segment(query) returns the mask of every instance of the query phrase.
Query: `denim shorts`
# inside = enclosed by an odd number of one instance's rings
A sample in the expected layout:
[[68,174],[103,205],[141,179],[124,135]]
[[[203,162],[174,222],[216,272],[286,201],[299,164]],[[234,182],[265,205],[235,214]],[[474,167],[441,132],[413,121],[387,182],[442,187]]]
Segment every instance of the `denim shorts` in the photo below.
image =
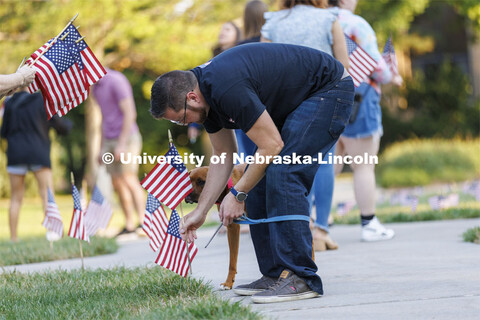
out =
[[382,116],[380,104],[380,96],[376,90],[371,86],[363,82],[355,91],[363,97],[359,107],[356,119],[353,123],[349,123],[345,129],[343,136],[351,138],[365,138],[374,135],[381,136],[383,135]]
[[18,175],[26,175],[26,174],[28,171],[35,172],[40,170],[45,167],[41,165],[32,165],[29,164],[25,165],[15,165],[7,166],[7,171],[9,174]]

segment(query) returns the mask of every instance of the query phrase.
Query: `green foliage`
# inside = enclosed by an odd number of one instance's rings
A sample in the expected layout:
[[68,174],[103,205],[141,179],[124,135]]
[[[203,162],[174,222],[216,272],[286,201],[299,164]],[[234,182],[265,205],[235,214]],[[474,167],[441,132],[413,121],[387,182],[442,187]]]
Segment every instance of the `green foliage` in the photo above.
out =
[[440,132],[442,137],[451,138],[459,134],[463,136],[477,136],[480,132],[480,120],[478,116],[480,109],[480,102],[474,104],[471,98],[472,87],[467,77],[460,68],[447,61],[446,61],[438,67],[427,69],[425,73],[417,72],[412,80],[407,82],[406,90],[409,108],[415,111],[415,116],[410,123],[412,133],[419,137],[431,137]]
[[193,278],[183,278],[160,267],[152,268],[117,268],[112,270],[60,271],[46,273],[22,274],[15,272],[0,274],[0,315],[7,318],[30,319],[119,319],[153,318],[158,319],[260,319],[259,315],[239,303],[230,303],[213,294],[210,287]]
[[[9,241],[0,241],[0,266],[4,266],[33,263],[67,259],[80,257],[78,240],[66,237],[58,241],[54,242],[51,249],[50,244],[45,237],[33,237],[24,239],[17,243],[13,243]],[[83,246],[83,253],[85,257],[114,253],[118,250],[118,246],[115,239],[111,239],[98,237],[91,237],[89,244],[85,242]]]
[[388,37],[391,35],[396,39],[398,39],[397,35],[401,35],[404,36],[407,32],[411,23],[417,15],[422,14],[431,2],[428,0],[403,0],[399,1],[385,0],[377,0],[375,1],[359,1],[356,12],[355,13],[361,16],[370,23],[376,34],[379,43],[385,43]]
[[463,233],[463,238],[465,242],[472,242],[478,244],[480,244],[480,227],[475,227],[470,229],[469,229]]
[[480,139],[468,140],[467,141],[458,139],[452,140],[445,140],[435,139],[433,140],[411,140],[393,144],[384,151],[381,156],[377,168],[377,173],[378,181],[382,187],[398,187],[417,186],[424,185],[435,182],[451,182],[468,180],[480,176],[480,160],[478,156],[480,149]]
[[[392,111],[386,108],[382,109],[383,115],[383,123],[385,130],[384,143],[389,144],[393,142],[414,137],[419,138],[433,138],[475,137],[480,135],[480,100],[475,101],[471,94],[472,88],[467,76],[459,67],[446,60],[439,66],[433,66],[427,69],[424,73],[420,71],[415,72],[414,77],[406,80],[406,87],[404,91],[408,104],[408,108]],[[389,97],[384,97],[384,103]]]

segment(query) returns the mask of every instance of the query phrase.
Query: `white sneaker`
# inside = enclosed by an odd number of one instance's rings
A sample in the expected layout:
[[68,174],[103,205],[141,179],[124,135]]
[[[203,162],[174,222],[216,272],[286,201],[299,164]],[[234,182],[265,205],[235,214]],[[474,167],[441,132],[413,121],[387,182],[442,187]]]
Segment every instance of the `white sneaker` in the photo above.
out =
[[362,227],[362,241],[370,242],[375,241],[389,240],[394,237],[395,233],[392,229],[386,229],[378,220],[375,216],[368,224]]

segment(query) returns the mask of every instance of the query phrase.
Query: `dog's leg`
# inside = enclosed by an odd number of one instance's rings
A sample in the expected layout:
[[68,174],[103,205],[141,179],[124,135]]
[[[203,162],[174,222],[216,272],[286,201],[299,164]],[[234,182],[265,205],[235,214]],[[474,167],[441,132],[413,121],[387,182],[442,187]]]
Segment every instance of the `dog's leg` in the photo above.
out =
[[233,223],[227,227],[227,233],[229,248],[229,254],[230,258],[228,275],[226,281],[220,285],[224,288],[222,289],[228,290],[232,289],[235,278],[237,271],[237,266],[239,246],[240,225]]

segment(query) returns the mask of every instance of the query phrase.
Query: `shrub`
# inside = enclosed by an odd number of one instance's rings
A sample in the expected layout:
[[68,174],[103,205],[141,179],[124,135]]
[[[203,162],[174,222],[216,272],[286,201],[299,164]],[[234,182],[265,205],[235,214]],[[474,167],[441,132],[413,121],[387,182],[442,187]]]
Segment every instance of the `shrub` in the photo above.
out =
[[479,154],[480,140],[479,138],[471,140],[462,140],[458,139],[448,140],[437,139],[415,140],[409,140],[393,144],[382,153],[379,159],[379,164],[377,168],[377,174],[379,184],[383,187],[403,187],[418,186],[438,182],[454,182],[467,180],[480,176],[480,158],[476,157]]
[[465,242],[472,242],[478,244],[480,244],[480,225],[479,227],[475,227],[467,230],[467,231],[463,233],[463,238]]

